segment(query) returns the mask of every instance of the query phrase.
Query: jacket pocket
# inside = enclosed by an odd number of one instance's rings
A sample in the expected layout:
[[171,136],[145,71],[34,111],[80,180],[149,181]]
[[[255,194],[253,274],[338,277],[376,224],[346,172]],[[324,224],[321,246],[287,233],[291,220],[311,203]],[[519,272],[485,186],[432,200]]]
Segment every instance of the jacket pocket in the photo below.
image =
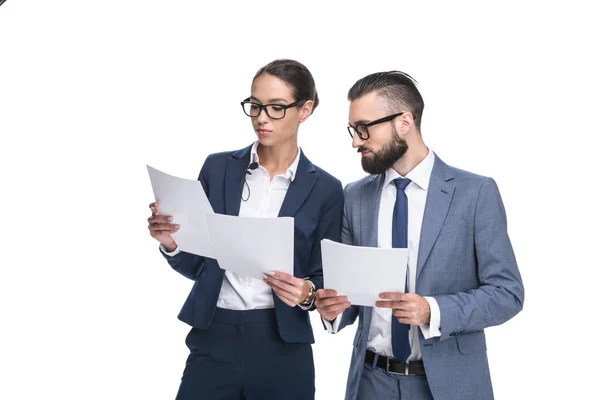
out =
[[450,224],[444,224],[440,231],[439,236],[443,236],[445,235],[454,233],[468,228],[468,226],[465,221],[461,223],[455,224],[454,223]]
[[474,354],[486,351],[486,343],[485,336],[483,331],[479,331],[470,333],[457,335],[456,339],[459,351],[462,355]]

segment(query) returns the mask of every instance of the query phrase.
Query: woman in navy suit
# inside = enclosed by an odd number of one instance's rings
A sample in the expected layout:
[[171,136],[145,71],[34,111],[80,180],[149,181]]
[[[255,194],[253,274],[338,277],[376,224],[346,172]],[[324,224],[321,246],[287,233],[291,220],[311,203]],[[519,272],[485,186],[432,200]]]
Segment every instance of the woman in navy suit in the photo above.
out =
[[[240,150],[209,155],[201,170],[199,178],[215,213],[253,217],[294,217],[294,276],[274,270],[262,280],[238,275],[220,268],[216,260],[180,251],[171,235],[178,230],[177,221],[161,214],[157,202],[150,205],[152,216],[148,219],[151,236],[160,242],[160,250],[174,270],[196,281],[178,317],[193,327],[185,340],[190,352],[177,396],[178,400],[201,399],[314,399],[314,366],[311,345],[314,341],[308,311],[313,309],[315,291],[323,287],[320,242],[324,238],[339,241],[343,206],[343,191],[340,181],[311,163],[298,146],[298,128],[315,110],[319,102],[313,77],[305,66],[295,60],[276,60],[259,69],[253,79],[250,96],[241,102],[243,111],[251,120],[257,139],[252,145]],[[247,239],[260,241],[260,236]]]

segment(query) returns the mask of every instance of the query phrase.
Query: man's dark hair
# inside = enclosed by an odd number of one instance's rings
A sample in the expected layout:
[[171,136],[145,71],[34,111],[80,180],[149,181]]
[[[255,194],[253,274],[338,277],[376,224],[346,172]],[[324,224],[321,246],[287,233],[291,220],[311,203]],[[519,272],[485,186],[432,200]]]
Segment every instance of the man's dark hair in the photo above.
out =
[[371,74],[357,81],[348,92],[348,100],[352,101],[372,92],[376,91],[386,102],[390,113],[396,113],[405,110],[410,111],[413,115],[416,127],[420,132],[420,126],[424,105],[423,99],[416,85],[418,83],[409,75],[399,71],[390,71],[386,72],[380,72]]

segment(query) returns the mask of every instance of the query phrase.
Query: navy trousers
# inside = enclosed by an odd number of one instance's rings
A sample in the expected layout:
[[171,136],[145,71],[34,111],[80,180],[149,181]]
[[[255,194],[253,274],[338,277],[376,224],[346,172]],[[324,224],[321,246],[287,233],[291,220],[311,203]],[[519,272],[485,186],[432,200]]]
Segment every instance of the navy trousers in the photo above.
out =
[[309,400],[314,399],[314,365],[311,345],[303,343],[286,343],[281,339],[278,330],[274,309],[235,311],[217,308],[212,324],[207,330],[192,328],[186,339],[186,344],[190,350],[176,400],[219,400],[223,399],[266,400]]

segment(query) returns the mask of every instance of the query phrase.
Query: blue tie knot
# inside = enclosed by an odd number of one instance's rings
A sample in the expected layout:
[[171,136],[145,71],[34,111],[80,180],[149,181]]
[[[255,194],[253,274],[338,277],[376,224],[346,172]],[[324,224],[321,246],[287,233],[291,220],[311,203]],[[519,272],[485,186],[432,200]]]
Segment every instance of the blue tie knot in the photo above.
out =
[[410,184],[411,180],[406,178],[397,178],[393,180],[393,181],[396,186],[398,190],[405,190],[406,187]]

